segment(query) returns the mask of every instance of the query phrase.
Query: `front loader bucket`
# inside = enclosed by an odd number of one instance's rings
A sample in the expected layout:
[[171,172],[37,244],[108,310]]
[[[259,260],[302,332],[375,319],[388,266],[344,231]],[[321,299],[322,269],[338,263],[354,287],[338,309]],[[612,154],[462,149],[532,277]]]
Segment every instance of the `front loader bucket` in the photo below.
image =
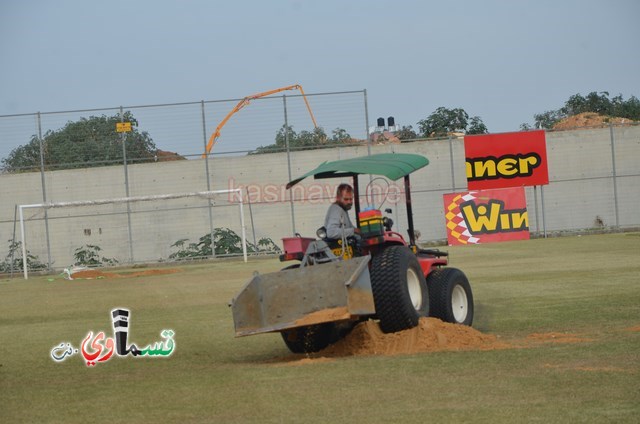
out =
[[233,316],[236,336],[242,336],[277,331],[315,324],[352,319],[358,316],[375,314],[375,310],[368,266],[370,256],[347,259],[266,274],[256,274],[233,300],[231,305]]

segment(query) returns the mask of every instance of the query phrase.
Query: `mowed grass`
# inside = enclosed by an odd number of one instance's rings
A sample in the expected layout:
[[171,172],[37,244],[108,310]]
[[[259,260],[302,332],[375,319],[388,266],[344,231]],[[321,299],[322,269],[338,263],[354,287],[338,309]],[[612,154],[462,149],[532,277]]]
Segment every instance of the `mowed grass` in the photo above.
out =
[[[223,261],[180,267],[180,273],[130,278],[67,281],[58,276],[0,280],[0,422],[127,422],[303,423],[547,422],[638,422],[640,410],[640,233],[623,233],[448,248],[452,265],[465,271],[472,283],[476,304],[475,328],[511,344],[513,349],[427,353],[399,356],[375,356],[293,361],[278,333],[234,339],[229,301],[256,269],[266,273],[283,267],[277,260]],[[110,309],[124,307],[132,310],[129,341],[141,347],[160,340],[160,330],[174,329],[176,348],[170,357],[116,357],[88,368],[78,354],[56,363],[50,356],[51,349],[65,341],[78,348],[89,331],[111,333]],[[528,335],[543,334],[544,343],[533,343]],[[580,342],[560,343],[563,335],[575,336]]]

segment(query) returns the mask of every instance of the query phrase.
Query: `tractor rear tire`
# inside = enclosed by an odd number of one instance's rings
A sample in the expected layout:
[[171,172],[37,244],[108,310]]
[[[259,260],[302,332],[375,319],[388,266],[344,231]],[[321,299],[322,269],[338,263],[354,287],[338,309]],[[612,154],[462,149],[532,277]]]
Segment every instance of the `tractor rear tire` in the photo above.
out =
[[465,275],[461,270],[454,268],[443,268],[432,271],[427,278],[427,283],[429,287],[431,316],[440,319],[445,322],[471,326],[474,315],[474,305],[473,296],[469,282]]
[[372,257],[370,274],[376,314],[381,330],[385,333],[390,333],[416,327],[421,316],[429,316],[429,297],[427,285],[420,265],[415,255],[405,246],[388,246],[382,251]]

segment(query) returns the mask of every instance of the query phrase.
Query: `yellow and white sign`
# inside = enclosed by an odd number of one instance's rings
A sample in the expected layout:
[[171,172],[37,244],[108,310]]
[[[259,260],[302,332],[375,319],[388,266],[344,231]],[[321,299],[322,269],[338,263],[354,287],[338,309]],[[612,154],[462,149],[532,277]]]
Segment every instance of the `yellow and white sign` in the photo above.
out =
[[130,132],[132,131],[131,124],[130,122],[123,122],[119,123],[116,123],[116,131],[119,132]]

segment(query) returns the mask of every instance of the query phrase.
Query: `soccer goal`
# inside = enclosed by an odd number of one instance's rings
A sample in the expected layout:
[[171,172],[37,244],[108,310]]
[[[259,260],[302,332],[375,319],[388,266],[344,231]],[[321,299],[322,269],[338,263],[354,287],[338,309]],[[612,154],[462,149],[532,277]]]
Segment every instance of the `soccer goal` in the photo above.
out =
[[[160,262],[185,258],[184,251],[192,255],[194,250],[201,251],[202,246],[210,243],[210,253],[203,257],[235,255],[240,248],[244,261],[247,262],[247,246],[243,194],[241,189],[229,189],[208,191],[75,201],[18,205],[23,274],[28,279],[29,261],[35,257],[46,258],[51,268],[64,268],[81,258],[87,260],[92,265],[123,263]],[[229,250],[216,256],[215,235],[220,232],[231,234],[235,243],[233,253]]]

